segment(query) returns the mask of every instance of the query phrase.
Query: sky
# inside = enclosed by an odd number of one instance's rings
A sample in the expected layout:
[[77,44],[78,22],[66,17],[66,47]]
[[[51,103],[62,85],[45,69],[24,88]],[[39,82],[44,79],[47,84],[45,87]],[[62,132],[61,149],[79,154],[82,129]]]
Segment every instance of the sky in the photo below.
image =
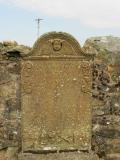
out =
[[42,18],[40,26],[40,35],[41,35],[47,32],[54,31],[60,31],[67,32],[71,34],[79,41],[82,46],[86,39],[90,37],[99,36],[106,36],[111,35],[120,37],[120,0],[0,0],[0,41],[9,40],[16,40],[20,44],[31,46],[33,45],[37,38],[37,22],[34,20],[37,18]]

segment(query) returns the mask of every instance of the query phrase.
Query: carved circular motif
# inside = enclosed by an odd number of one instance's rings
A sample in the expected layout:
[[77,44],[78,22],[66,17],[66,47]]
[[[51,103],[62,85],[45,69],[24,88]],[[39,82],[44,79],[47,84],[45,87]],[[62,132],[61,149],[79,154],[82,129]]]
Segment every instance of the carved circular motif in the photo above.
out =
[[31,69],[32,67],[32,63],[31,62],[27,62],[25,65],[25,66],[27,69]]

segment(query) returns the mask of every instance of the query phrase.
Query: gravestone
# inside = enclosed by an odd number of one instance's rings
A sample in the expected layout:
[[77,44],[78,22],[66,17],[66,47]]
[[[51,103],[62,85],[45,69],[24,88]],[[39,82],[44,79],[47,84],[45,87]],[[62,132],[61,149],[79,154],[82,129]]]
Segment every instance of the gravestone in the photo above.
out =
[[22,116],[22,152],[29,153],[43,154],[46,153],[61,152],[81,150],[89,151],[91,148],[91,89],[92,75],[91,68],[92,56],[83,53],[79,44],[72,36],[66,33],[58,32],[52,32],[42,36],[41,38],[37,40],[31,52],[28,56],[24,57],[21,63],[21,94]]

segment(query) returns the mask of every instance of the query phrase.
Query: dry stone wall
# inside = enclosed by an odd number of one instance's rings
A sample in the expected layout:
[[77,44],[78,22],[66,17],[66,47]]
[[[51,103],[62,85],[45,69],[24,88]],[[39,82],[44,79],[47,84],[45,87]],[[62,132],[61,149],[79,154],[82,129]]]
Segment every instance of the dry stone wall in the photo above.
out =
[[24,46],[20,46],[15,43],[9,42],[3,42],[5,43],[1,43],[0,48],[0,160],[15,160],[17,159],[17,155],[19,151],[21,144],[20,130],[21,126],[21,119],[20,90],[20,63],[21,55],[26,53],[31,49],[29,48]]
[[84,51],[94,53],[96,56],[94,61],[93,70],[93,98],[94,96],[93,109],[93,149],[99,156],[109,160],[116,160],[120,159],[120,38],[118,38],[109,36],[107,37],[98,37],[92,38],[87,40],[83,48]]

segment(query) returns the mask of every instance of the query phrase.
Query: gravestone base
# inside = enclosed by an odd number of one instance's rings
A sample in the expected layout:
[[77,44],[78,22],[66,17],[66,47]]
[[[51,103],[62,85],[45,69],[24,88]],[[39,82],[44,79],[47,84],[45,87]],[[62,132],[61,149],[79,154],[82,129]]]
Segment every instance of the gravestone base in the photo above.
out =
[[19,155],[19,156],[18,160],[99,160],[98,156],[92,153],[88,153],[80,152],[81,153],[75,152],[68,153],[62,152],[64,153],[58,153],[42,154],[29,154],[31,153],[24,154],[24,153]]

